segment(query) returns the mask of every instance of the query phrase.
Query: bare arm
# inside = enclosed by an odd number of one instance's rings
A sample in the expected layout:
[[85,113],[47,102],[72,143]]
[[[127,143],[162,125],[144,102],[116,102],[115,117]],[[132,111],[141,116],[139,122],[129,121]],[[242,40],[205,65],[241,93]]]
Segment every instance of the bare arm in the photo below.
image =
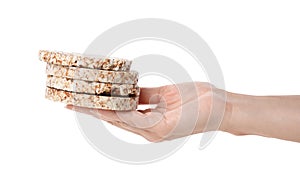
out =
[[293,141],[300,142],[300,96],[253,96],[236,94],[232,93],[228,93],[228,99],[229,103],[232,107],[232,112],[231,117],[228,121],[228,125],[227,132],[239,135],[243,135],[248,134],[253,135],[257,135]]

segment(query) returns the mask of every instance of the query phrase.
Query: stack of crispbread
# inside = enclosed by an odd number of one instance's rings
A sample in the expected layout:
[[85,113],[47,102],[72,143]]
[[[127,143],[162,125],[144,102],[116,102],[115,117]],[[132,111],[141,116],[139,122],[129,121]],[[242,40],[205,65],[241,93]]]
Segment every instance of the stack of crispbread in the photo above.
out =
[[104,109],[111,110],[135,110],[137,107],[140,90],[137,85],[138,77],[138,73],[134,71],[130,71],[131,61],[125,59],[89,56],[79,54],[41,50],[39,53],[39,59],[47,63],[46,70],[47,77],[45,97],[48,99],[74,105],[83,107]]

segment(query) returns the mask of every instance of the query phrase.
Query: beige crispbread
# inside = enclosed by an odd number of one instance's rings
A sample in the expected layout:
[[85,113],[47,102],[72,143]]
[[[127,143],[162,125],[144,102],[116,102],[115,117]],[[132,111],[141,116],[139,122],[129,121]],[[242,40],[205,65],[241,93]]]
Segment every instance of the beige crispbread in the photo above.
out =
[[119,58],[103,57],[99,57],[85,56],[80,54],[74,53],[59,52],[43,50],[39,50],[39,59],[44,62],[59,65],[77,67],[89,68],[105,70],[124,71],[129,71],[132,63],[132,61],[124,59]]
[[103,96],[84,94],[75,93],[56,89],[47,87],[46,88],[45,98],[53,101],[62,102],[66,104],[71,104],[77,106],[85,107],[90,108],[94,108],[110,110],[119,110],[123,111],[130,110],[134,110],[137,108],[138,102],[138,97],[113,97]]
[[78,80],[67,78],[55,76],[47,76],[46,85],[53,88],[68,91],[80,93],[93,94],[101,95],[116,96],[130,96],[132,97],[139,96],[140,90],[138,86],[137,85],[129,84],[117,84],[107,83],[93,82]]
[[138,80],[138,72],[132,71],[125,72],[123,71],[111,71],[92,69],[64,66],[47,63],[46,68],[46,73],[47,75],[58,76],[75,79],[79,80],[92,81],[96,81],[104,83],[113,83],[132,84],[136,84]]

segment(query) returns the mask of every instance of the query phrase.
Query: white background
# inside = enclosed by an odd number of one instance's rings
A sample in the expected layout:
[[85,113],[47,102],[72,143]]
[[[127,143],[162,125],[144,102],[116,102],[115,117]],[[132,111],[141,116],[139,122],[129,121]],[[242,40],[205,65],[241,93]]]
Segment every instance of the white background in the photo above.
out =
[[[8,1],[0,3],[0,28],[1,66],[0,77],[2,82],[0,95],[1,105],[0,138],[0,178],[102,178],[107,177],[118,178],[206,178],[299,178],[300,144],[291,142],[254,136],[239,137],[220,132],[212,143],[205,150],[198,150],[201,135],[193,135],[185,146],[172,156],[162,161],[145,165],[130,165],[116,162],[101,155],[88,144],[78,128],[73,112],[64,109],[64,105],[44,100],[45,78],[45,64],[37,60],[38,49],[45,49],[75,52],[83,52],[93,39],[109,28],[120,23],[138,18],[153,17],[169,19],[184,24],[198,33],[209,45],[217,57],[223,71],[227,90],[235,92],[257,95],[300,94],[299,76],[300,44],[300,4],[296,1],[264,1],[260,0],[244,1],[237,0],[217,1],[186,1],[179,3],[172,1],[94,1],[54,1]],[[148,87],[157,85],[148,83]],[[119,133],[125,132],[113,129]]]

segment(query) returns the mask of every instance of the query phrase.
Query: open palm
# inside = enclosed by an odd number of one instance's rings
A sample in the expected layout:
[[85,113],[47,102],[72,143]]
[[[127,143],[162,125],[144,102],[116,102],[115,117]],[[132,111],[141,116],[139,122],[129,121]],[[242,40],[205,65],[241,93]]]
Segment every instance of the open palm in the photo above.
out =
[[[140,135],[150,141],[155,142],[177,138],[210,130],[214,130],[220,125],[207,125],[209,120],[215,120],[212,118],[218,118],[223,117],[224,105],[226,100],[222,94],[223,90],[218,89],[208,83],[202,83],[198,82],[194,83],[190,82],[153,88],[141,88],[139,104],[154,104],[157,106],[153,109],[129,111],[114,111],[86,108],[69,105],[66,108],[91,115],[99,119],[103,120],[123,129]],[[211,109],[214,105],[214,110]]]

